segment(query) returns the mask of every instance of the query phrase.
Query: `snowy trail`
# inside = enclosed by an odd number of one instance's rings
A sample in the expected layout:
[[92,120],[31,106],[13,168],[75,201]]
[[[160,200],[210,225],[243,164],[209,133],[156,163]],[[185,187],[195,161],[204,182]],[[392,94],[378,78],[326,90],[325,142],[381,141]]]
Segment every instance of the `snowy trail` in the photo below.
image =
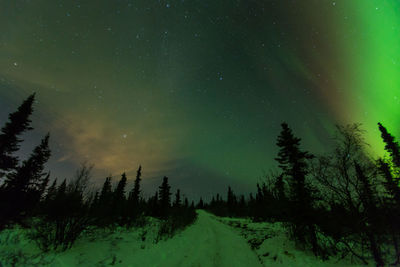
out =
[[[253,252],[245,240],[226,225],[216,220],[213,215],[199,209],[196,223],[174,238],[160,243],[149,249],[144,250],[136,260],[134,255],[130,258],[135,261],[135,266],[186,267],[228,267],[251,266],[253,267],[262,266]],[[128,261],[123,261],[127,267]]]

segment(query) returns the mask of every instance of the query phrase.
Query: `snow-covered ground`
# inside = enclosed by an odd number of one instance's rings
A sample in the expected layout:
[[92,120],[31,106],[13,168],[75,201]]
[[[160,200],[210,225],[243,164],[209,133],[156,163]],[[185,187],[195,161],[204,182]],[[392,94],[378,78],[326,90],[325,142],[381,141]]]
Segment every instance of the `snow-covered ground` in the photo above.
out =
[[282,227],[279,223],[272,224],[266,223],[254,223],[247,219],[234,219],[217,217],[202,210],[198,210],[198,218],[196,222],[170,239],[155,243],[159,222],[154,218],[148,226],[129,231],[123,228],[118,228],[113,232],[108,232],[104,230],[88,231],[74,244],[73,248],[64,252],[54,253],[56,252],[43,253],[37,248],[36,244],[27,237],[27,231],[19,228],[4,231],[0,233],[0,266],[13,266],[12,261],[17,266],[125,266],[145,267],[149,266],[172,267],[186,266],[201,267],[227,267],[244,266],[248,267],[267,266],[354,266],[345,261],[338,262],[334,260],[323,262],[315,258],[312,254],[297,250],[292,242],[288,240]]
[[[289,240],[285,229],[281,223],[253,222],[249,219],[219,217],[215,217],[215,219],[231,227],[237,233],[246,239],[248,243],[253,249],[254,252],[263,266],[289,266],[296,267],[305,266],[309,267],[326,266],[341,266],[345,267],[356,266],[364,266],[366,265],[356,263],[358,259],[351,259],[351,257],[347,257],[341,260],[332,258],[326,261],[316,258],[311,251],[304,251],[296,247],[293,241]],[[371,261],[369,266],[375,266],[373,261]]]

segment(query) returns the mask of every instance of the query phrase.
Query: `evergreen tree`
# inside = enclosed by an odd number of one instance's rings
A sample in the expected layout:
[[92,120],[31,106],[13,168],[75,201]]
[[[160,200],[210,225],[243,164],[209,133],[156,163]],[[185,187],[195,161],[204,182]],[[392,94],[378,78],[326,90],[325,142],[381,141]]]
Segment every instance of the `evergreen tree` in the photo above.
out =
[[127,181],[127,178],[125,173],[123,173],[117,187],[113,193],[113,196],[112,211],[114,219],[118,219],[120,224],[121,222],[122,224],[121,218],[124,214],[123,213],[125,209],[125,200],[126,202],[125,193],[125,189]]
[[56,186],[57,182],[57,178],[56,178],[51,185],[47,190],[47,195],[46,193],[45,200],[43,201],[47,202],[53,200],[55,197],[57,190]]
[[282,131],[278,137],[277,144],[280,149],[278,153],[278,157],[274,159],[278,162],[280,167],[285,178],[288,179],[290,187],[290,196],[291,206],[290,204],[291,227],[292,233],[296,240],[297,241],[303,244],[310,242],[313,248],[314,254],[318,255],[318,247],[316,239],[315,226],[313,223],[312,215],[313,211],[313,198],[305,180],[308,170],[307,160],[313,158],[313,156],[307,152],[300,149],[300,143],[301,139],[294,136],[291,130],[286,123],[282,123]]
[[33,151],[29,158],[23,162],[22,166],[18,167],[14,172],[8,174],[4,188],[5,201],[7,205],[4,212],[5,214],[4,218],[10,219],[16,216],[21,212],[25,213],[33,208],[39,202],[50,177],[43,172],[45,163],[48,161],[51,153],[48,146],[49,138],[49,134],[47,134],[41,142]]
[[159,188],[159,199],[161,211],[161,217],[165,217],[164,218],[168,215],[169,209],[171,205],[171,198],[170,200],[171,195],[170,188],[171,188],[168,183],[168,177],[164,176],[162,184]]
[[112,190],[111,181],[112,177],[110,176],[108,177],[106,177],[106,179],[103,185],[100,195],[99,199],[100,205],[104,205],[111,200],[112,194]]
[[121,201],[125,200],[125,189],[127,181],[126,173],[123,173],[119,182],[116,189],[115,188],[114,195],[114,200],[116,203],[120,203]]
[[130,193],[129,197],[130,203],[134,208],[138,205],[140,198],[141,188],[140,190],[141,175],[141,171],[142,167],[140,165],[139,168],[138,167],[136,178],[134,182],[134,186]]
[[204,207],[204,203],[202,197],[200,197],[199,202],[197,205],[198,210],[199,209],[203,209]]
[[37,197],[37,201],[41,200],[42,196],[43,197],[47,187],[50,180],[50,172],[48,172],[48,173],[42,181],[40,182],[38,187],[36,191]]
[[240,198],[238,204],[239,208],[238,209],[238,214],[236,215],[241,216],[245,216],[246,208],[246,204],[245,197],[242,193],[242,195],[240,195]]
[[212,207],[214,207],[216,203],[215,198],[213,195],[210,203],[211,208]]
[[66,183],[66,179],[64,179],[62,183],[60,185],[57,190],[56,198],[58,198],[63,197],[66,193],[67,184]]
[[378,165],[378,169],[385,179],[385,180],[384,184],[385,188],[393,200],[395,200],[398,206],[400,207],[400,187],[398,186],[399,180],[399,178],[394,178],[392,173],[390,170],[389,164],[385,162],[381,159],[379,159],[377,163]]
[[27,191],[29,187],[34,187],[38,188],[43,180],[43,175],[44,165],[48,160],[51,154],[50,150],[48,146],[49,138],[49,134],[47,134],[43,140],[42,138],[41,144],[35,148],[28,160],[24,161],[21,167],[18,167],[16,171],[8,175],[8,176],[5,182],[6,186],[9,190],[23,191]]
[[184,204],[185,208],[188,208],[189,206],[189,202],[187,197],[185,197]]
[[112,201],[113,195],[111,181],[112,177],[110,176],[105,178],[106,179],[104,183],[99,197],[97,213],[97,218],[98,216],[100,224],[105,224],[109,223],[112,211]]
[[385,150],[389,153],[392,158],[393,163],[395,166],[400,168],[400,149],[399,145],[395,140],[395,139],[387,130],[381,123],[378,123],[379,129],[381,133],[382,138],[385,143]]
[[229,214],[229,216],[233,216],[234,211],[236,202],[235,196],[230,186],[228,186],[227,199],[227,206]]
[[176,207],[180,207],[181,205],[181,198],[180,191],[178,188],[175,195],[175,200],[173,206]]
[[12,154],[19,150],[19,145],[23,140],[17,137],[26,131],[33,129],[30,125],[31,121],[29,118],[33,111],[32,105],[34,101],[35,94],[33,94],[27,98],[18,109],[16,112],[9,114],[9,120],[1,130],[0,137],[0,179],[5,172],[7,172],[16,169],[18,164],[18,158]]

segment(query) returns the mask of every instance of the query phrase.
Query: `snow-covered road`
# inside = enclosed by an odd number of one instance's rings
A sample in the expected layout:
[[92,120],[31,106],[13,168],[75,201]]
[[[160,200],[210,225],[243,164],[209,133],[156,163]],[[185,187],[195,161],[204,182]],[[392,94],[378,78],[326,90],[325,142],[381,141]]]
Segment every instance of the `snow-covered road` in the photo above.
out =
[[[198,210],[198,218],[195,223],[170,239],[155,244],[154,239],[157,235],[159,220],[152,219],[146,227],[128,230],[122,227],[110,232],[105,229],[89,232],[78,240],[71,249],[63,252],[53,252],[43,253],[28,236],[29,231],[19,227],[2,231],[0,235],[0,266],[15,266],[90,267],[122,266],[141,267],[252,267],[263,266],[260,261],[266,266],[312,267],[331,266],[361,266],[351,263],[351,257],[344,260],[333,257],[327,262],[317,258],[309,251],[297,250],[293,241],[288,240],[284,229],[280,223],[254,223],[247,219],[229,218],[218,218],[202,210]],[[244,238],[234,229],[219,220],[238,223],[249,231],[248,239],[252,240],[258,236],[263,242],[257,250],[252,251]],[[374,266],[372,259],[369,266]],[[265,239],[266,234],[270,237]]]
[[129,266],[141,266],[178,267],[182,266],[205,267],[227,267],[244,266],[253,267],[262,266],[253,252],[245,240],[226,225],[216,220],[214,216],[202,210],[198,210],[198,218],[194,225],[190,226],[180,234],[169,240],[162,242],[152,247],[141,252],[136,259],[135,264]]

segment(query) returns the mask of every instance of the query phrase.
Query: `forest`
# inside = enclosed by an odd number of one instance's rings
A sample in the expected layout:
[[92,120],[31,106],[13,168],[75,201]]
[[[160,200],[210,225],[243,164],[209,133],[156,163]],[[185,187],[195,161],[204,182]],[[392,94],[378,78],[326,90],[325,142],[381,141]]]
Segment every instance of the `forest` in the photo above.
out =
[[281,131],[276,141],[279,151],[275,158],[280,170],[267,175],[264,182],[255,185],[255,192],[248,195],[236,194],[228,184],[226,195],[217,194],[209,201],[200,200],[196,203],[187,199],[179,189],[171,189],[167,177],[163,177],[154,195],[144,199],[141,184],[142,166],[138,166],[132,190],[127,190],[127,177],[124,172],[115,187],[111,177],[106,177],[102,188],[92,190],[90,182],[93,166],[84,163],[72,178],[59,181],[45,171],[45,165],[51,155],[49,144],[50,134],[45,135],[26,160],[22,161],[15,155],[23,141],[21,135],[33,129],[30,120],[36,95],[32,94],[10,115],[0,132],[0,231],[18,224],[25,228],[36,229],[32,237],[44,252],[52,250],[67,251],[88,227],[111,228],[118,226],[129,228],[140,227],[147,223],[146,218],[153,217],[163,221],[157,239],[170,238],[196,221],[196,209],[204,209],[218,216],[250,218],[254,221],[282,222],[299,248],[312,251],[314,255],[322,260],[351,254],[364,264],[374,262],[377,266],[400,265],[400,189],[399,185],[400,169],[400,147],[394,136],[381,123],[377,124],[386,152],[385,158],[375,158],[367,152],[368,144],[364,141],[362,128],[360,124],[338,125],[333,137],[334,145],[331,151],[320,156],[301,148],[301,139],[295,135],[287,123],[281,123]]

